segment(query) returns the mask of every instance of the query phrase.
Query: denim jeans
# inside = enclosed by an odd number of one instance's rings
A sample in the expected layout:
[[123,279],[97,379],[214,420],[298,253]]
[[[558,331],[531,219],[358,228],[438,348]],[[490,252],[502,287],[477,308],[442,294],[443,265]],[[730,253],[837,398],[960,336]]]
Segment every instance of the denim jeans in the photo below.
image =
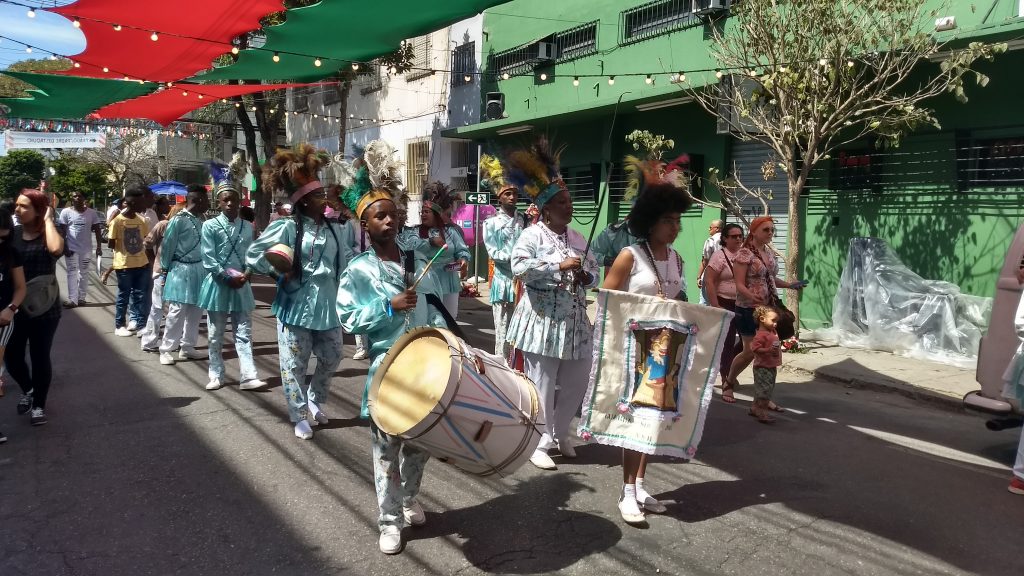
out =
[[115,306],[115,329],[127,325],[125,316],[131,301],[130,317],[138,322],[140,327],[144,324],[145,318],[143,306],[145,305],[145,292],[149,284],[150,269],[144,266],[136,268],[120,269],[116,270],[118,290]]

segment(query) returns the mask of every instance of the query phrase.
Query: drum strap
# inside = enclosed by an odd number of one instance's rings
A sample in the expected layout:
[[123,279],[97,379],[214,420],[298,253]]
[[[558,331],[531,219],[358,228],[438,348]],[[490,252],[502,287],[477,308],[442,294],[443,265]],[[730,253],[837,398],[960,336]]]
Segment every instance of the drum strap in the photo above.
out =
[[[468,340],[455,320],[447,310],[438,296],[434,294],[425,294],[427,303],[431,306],[441,315],[445,322],[447,329],[463,340]],[[411,251],[403,251],[404,261],[404,268],[406,285],[409,286],[414,282],[415,276],[415,264],[414,253]]]

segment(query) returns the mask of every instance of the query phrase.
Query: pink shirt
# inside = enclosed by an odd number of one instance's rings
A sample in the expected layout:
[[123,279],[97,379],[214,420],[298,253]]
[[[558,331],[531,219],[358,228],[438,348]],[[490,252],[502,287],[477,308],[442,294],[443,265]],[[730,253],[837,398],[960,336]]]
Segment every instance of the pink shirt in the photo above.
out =
[[718,271],[718,281],[716,285],[718,298],[723,298],[731,300],[735,300],[737,296],[737,292],[735,280],[731,263],[735,263],[736,253],[727,253],[727,249],[723,247],[713,253],[708,262],[707,267]]
[[751,350],[755,353],[755,358],[753,362],[754,367],[769,368],[781,367],[782,361],[780,341],[776,333],[768,330],[758,329],[751,344]]
[[746,308],[753,308],[757,305],[767,303],[769,289],[768,278],[774,278],[778,271],[778,265],[774,256],[767,247],[761,249],[760,254],[756,254],[748,248],[744,247],[737,252],[736,257],[733,261],[734,266],[738,263],[747,265],[746,280],[746,287],[757,299],[756,301],[746,297],[742,293],[738,293],[736,306]]

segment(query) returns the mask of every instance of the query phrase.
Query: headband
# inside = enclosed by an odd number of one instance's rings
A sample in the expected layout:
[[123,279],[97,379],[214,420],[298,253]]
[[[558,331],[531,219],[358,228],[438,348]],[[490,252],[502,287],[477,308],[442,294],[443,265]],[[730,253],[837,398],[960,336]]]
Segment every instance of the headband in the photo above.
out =
[[317,180],[312,180],[295,191],[290,197],[291,201],[294,203],[296,202],[312,191],[319,188],[323,188],[323,185]]

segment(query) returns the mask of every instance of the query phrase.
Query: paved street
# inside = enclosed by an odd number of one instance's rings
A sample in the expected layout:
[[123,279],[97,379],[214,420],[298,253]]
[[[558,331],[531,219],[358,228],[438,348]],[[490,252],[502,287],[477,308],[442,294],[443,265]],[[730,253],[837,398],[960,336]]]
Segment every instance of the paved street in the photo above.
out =
[[[651,516],[649,529],[631,528],[620,521],[615,504],[621,480],[618,450],[595,445],[579,447],[576,461],[560,460],[557,472],[542,472],[528,465],[504,481],[481,481],[433,460],[428,466],[421,496],[429,522],[420,529],[407,528],[405,553],[389,558],[378,552],[368,430],[356,414],[367,363],[345,359],[333,383],[329,425],[308,442],[292,436],[277,375],[275,327],[266,303],[256,310],[255,348],[262,376],[273,376],[270,390],[240,393],[236,385],[206,393],[206,362],[160,366],[155,355],[139,352],[137,339],[113,337],[110,292],[99,289],[88,307],[64,313],[55,348],[55,380],[48,409],[50,424],[36,430],[15,413],[16,389],[0,399],[0,427],[10,439],[0,452],[0,575],[438,574],[620,574],[855,575],[1024,574],[1024,499],[1005,491],[1018,431],[987,432],[981,418],[891,394],[853,389],[792,374],[781,375],[778,402],[792,408],[774,427],[762,426],[746,415],[746,401],[733,406],[714,401],[697,460],[658,459],[648,472],[649,489],[670,506],[667,515]],[[488,347],[490,311],[463,299],[463,314],[475,345]]]

